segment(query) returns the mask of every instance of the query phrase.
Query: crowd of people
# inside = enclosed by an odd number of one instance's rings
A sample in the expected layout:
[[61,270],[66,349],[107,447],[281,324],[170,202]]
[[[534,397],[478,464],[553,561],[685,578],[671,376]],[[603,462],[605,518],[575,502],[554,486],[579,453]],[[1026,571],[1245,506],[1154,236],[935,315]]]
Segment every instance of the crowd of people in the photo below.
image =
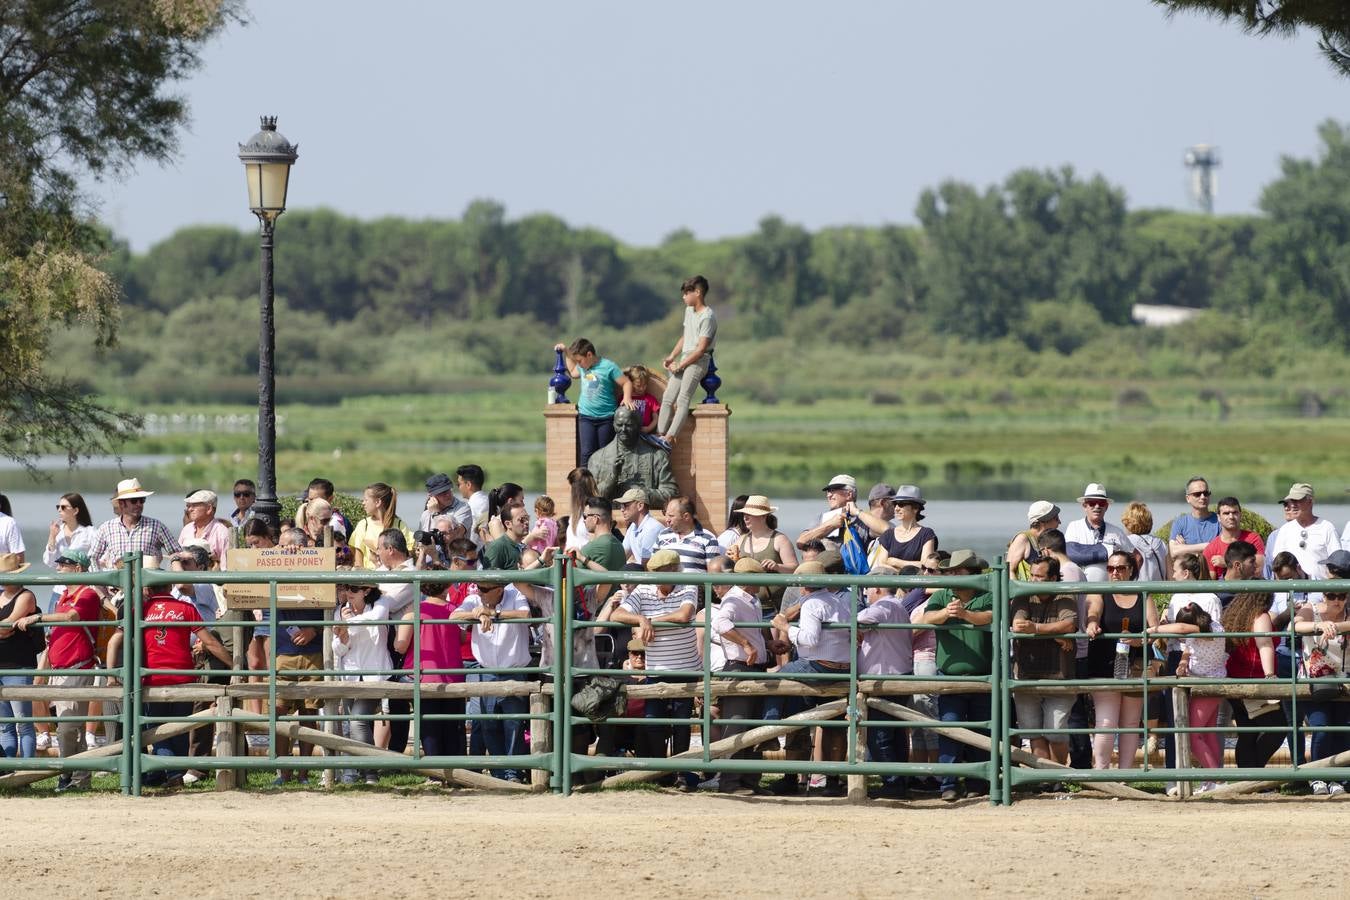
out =
[[[185,583],[146,591],[138,610],[143,621],[181,624],[142,630],[144,664],[151,669],[200,669],[200,674],[148,673],[147,686],[228,680],[238,650],[259,679],[274,665],[279,678],[303,682],[327,666],[352,681],[410,680],[417,669],[425,683],[532,679],[510,670],[552,664],[553,591],[499,573],[550,566],[560,553],[587,570],[616,573],[614,582],[574,593],[572,615],[598,627],[574,629],[574,665],[617,668],[630,683],[688,683],[709,672],[847,677],[853,659],[847,627],[857,617],[861,676],[988,677],[996,663],[993,595],[971,588],[866,589],[864,597],[811,583],[810,576],[844,573],[845,527],[862,533],[870,572],[876,575],[976,575],[990,566],[970,549],[942,550],[938,533],[923,523],[926,504],[919,486],[876,484],[861,505],[856,480],[844,473],[829,480],[820,517],[794,537],[779,531],[775,507],[765,495],[737,496],[723,530],[709,530],[689,497],[678,496],[651,510],[641,488],[604,500],[587,468],[569,473],[569,498],[538,497],[530,514],[522,486],[508,482],[486,491],[483,469],[467,465],[425,480],[426,501],[414,531],[398,517],[396,489],[379,482],[362,491],[363,517],[352,523],[340,513],[331,481],[315,477],[290,520],[277,527],[254,514],[255,484],[243,478],[233,486],[234,508],[223,514],[210,490],[188,492],[174,527],[142,514],[149,492],[134,478],[121,481],[110,499],[114,515],[97,525],[83,496],[62,494],[41,557],[59,574],[113,569],[128,553],[175,572],[227,568],[232,548],[333,546],[339,568],[348,571],[329,628],[286,624],[316,617],[313,610],[280,610],[275,628],[264,613],[228,608],[214,586]],[[1134,582],[1350,579],[1350,556],[1332,524],[1315,514],[1312,486],[1295,483],[1282,500],[1286,521],[1265,538],[1241,527],[1241,504],[1232,496],[1212,504],[1208,481],[1195,477],[1184,488],[1189,510],[1172,523],[1168,541],[1154,537],[1151,510],[1137,501],[1126,506],[1119,527],[1106,519],[1112,501],[1102,484],[1089,484],[1078,499],[1082,516],[1063,523],[1061,507],[1045,499],[1029,504],[1025,528],[1010,536],[1006,562],[1014,579],[1047,585],[1043,593],[1015,598],[1008,609],[1016,726],[1035,755],[1074,768],[1135,767],[1140,754],[1145,696],[1136,685],[1093,687],[1079,694],[1032,692],[1023,682],[1175,675],[1191,678],[1289,678],[1296,666],[1306,679],[1345,675],[1346,593],[1340,592],[1177,591],[1158,604]],[[105,682],[124,652],[118,592],[76,585],[45,595],[7,583],[0,608],[0,668],[33,672],[4,677],[4,685],[84,686]],[[1225,701],[1195,693],[1188,709],[1190,726],[1243,725],[1232,754],[1239,767],[1263,767],[1294,729],[1291,756],[1300,761],[1325,759],[1347,749],[1347,735],[1322,728],[1350,725],[1350,707],[1334,689],[1297,704],[1298,722],[1288,700]],[[423,699],[419,729],[423,754],[512,756],[524,753],[529,724],[524,696]],[[49,706],[9,700],[0,709],[0,749],[8,756],[32,756],[48,747],[64,757],[99,745],[100,714],[111,728],[116,706],[60,701]],[[601,753],[661,757],[689,750],[693,729],[666,721],[697,718],[695,697],[660,698],[629,703],[628,715],[657,723],[579,726],[577,739]],[[924,729],[873,727],[866,734],[869,759],[884,762],[977,762],[986,757],[969,744]],[[349,699],[333,708],[354,740],[400,751],[410,746],[412,706],[407,700]],[[691,770],[665,779],[685,791],[842,795],[842,779],[724,773],[709,780]],[[740,720],[783,719],[819,703],[815,697],[735,694],[717,701],[712,742],[749,730]],[[634,585],[623,579],[629,571],[799,575],[802,586],[716,585],[706,615],[698,584]],[[891,698],[932,720],[979,723],[991,718],[989,693],[933,692]],[[747,759],[768,750],[792,760],[843,761],[845,730],[824,726],[736,754]],[[873,792],[892,799],[929,789],[948,800],[989,790],[980,778],[909,779],[890,775]],[[1170,768],[1184,739],[1199,768],[1223,767],[1222,735],[1208,730],[1161,743]],[[379,584],[363,579],[368,571],[497,571],[456,584]],[[30,568],[20,530],[11,516],[0,512],[0,573],[18,574]],[[156,743],[156,752],[179,756],[210,754],[209,730]],[[1170,725],[1171,702],[1159,693],[1147,699],[1150,725]],[[278,715],[319,715],[319,701],[278,700]],[[276,781],[308,778],[304,743]],[[151,703],[146,717],[187,716],[191,703]],[[58,791],[87,788],[89,772],[71,772],[59,778]],[[165,776],[168,785],[208,777],[204,768]],[[1065,593],[1055,584],[1100,583],[1094,593]],[[376,781],[374,771],[340,772],[343,782]],[[1315,781],[1314,794],[1341,794],[1342,783]],[[523,782],[525,769],[496,768],[496,777]],[[294,748],[278,733],[277,752],[289,761]],[[885,712],[871,710],[870,721],[892,721]],[[56,717],[55,727],[22,719]]]

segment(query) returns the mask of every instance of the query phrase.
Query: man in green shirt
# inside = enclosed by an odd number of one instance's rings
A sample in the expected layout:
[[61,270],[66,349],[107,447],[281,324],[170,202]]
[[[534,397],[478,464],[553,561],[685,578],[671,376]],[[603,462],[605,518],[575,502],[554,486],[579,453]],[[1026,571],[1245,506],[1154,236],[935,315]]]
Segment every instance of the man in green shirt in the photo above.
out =
[[500,518],[506,533],[486,544],[481,554],[484,566],[490,570],[515,570],[520,568],[523,550],[523,542],[530,530],[529,515],[525,508],[519,505],[510,505],[501,511]]
[[[590,497],[584,505],[584,521],[591,539],[575,557],[576,564],[597,571],[622,571],[626,562],[626,553],[621,540],[614,536],[611,502],[599,497]],[[613,585],[600,585],[597,591],[597,600],[604,600],[613,589]]]
[[[940,590],[930,597],[922,619],[924,624],[947,626],[936,633],[936,661],[939,674],[951,676],[974,676],[991,674],[993,661],[992,635],[989,628],[993,619],[993,599],[990,593],[968,588]],[[942,693],[938,695],[939,719],[950,722],[988,720],[991,716],[991,696],[987,693],[958,694]],[[971,550],[954,550],[949,561],[939,565],[943,575],[977,575],[988,569],[988,564]],[[988,754],[939,734],[939,763],[988,761]],[[959,798],[956,776],[944,775],[941,782],[942,800],[951,802]],[[967,796],[979,796],[988,792],[988,782],[982,779],[967,779]]]

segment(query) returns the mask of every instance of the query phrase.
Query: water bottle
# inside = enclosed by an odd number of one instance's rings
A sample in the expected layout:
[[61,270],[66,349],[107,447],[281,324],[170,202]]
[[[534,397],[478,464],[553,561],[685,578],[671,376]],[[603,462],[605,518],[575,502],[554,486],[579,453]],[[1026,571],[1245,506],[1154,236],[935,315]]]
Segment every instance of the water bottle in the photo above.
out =
[[[1117,640],[1113,668],[1113,678],[1122,680],[1128,679],[1130,675],[1130,647],[1124,639]],[[1122,621],[1121,632],[1129,632],[1129,619],[1125,617]]]

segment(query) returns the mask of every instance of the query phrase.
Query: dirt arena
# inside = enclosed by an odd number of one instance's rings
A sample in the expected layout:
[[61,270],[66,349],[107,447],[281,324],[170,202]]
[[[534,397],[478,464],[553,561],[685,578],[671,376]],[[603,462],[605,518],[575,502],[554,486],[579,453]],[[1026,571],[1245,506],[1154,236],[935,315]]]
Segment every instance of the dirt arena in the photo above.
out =
[[[1350,825],[1339,802],[1286,798],[1180,804],[1084,799],[1027,799],[1003,810],[970,799],[949,807],[933,801],[852,806],[841,800],[761,800],[640,792],[585,796],[491,796],[466,792],[435,795],[412,793],[200,794],[134,799],[112,796],[9,798],[0,801],[11,835],[0,854],[9,882],[36,896],[130,897],[547,897],[881,897],[899,895],[1009,894],[1074,897],[1127,894],[1261,897],[1311,893],[1340,882],[1310,860],[1339,860]],[[413,863],[377,866],[376,859],[397,848]]]

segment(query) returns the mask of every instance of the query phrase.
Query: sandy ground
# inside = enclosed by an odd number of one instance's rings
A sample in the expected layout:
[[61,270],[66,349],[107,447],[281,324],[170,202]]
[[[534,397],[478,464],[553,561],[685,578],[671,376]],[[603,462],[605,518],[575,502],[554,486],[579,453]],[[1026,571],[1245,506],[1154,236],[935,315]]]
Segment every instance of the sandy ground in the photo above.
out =
[[[587,897],[883,897],[899,895],[1030,894],[1050,897],[1119,894],[1267,897],[1324,890],[1340,882],[1309,861],[1339,859],[1350,831],[1350,817],[1341,802],[1279,797],[1186,805],[1089,799],[1027,799],[1003,809],[970,799],[949,807],[933,801],[852,806],[841,800],[782,800],[635,792],[570,797],[411,793],[197,794],[135,799],[112,796],[3,798],[0,803],[10,834],[0,855],[8,882],[32,896],[125,897]],[[394,862],[395,849],[412,863]]]

